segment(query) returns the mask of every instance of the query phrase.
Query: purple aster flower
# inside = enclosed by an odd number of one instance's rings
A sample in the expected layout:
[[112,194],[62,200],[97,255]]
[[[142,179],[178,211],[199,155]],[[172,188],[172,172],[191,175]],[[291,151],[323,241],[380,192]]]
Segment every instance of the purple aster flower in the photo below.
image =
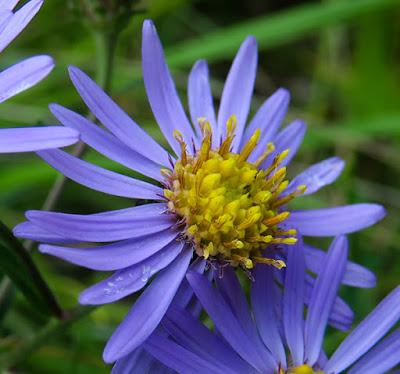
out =
[[[56,127],[5,129],[0,129],[0,153],[5,153],[29,151],[36,151],[51,148],[56,148],[66,146],[75,143],[78,139],[78,134],[76,130],[56,126]],[[24,60],[8,68],[0,73],[0,102],[5,101],[11,97],[33,86],[47,76],[54,67],[54,62],[52,58],[48,56],[42,55],[32,57]],[[15,0],[2,0],[0,4],[0,53],[19,35],[39,10],[44,0],[34,0],[30,1],[14,13],[13,9],[19,1]]]
[[[288,211],[287,204],[296,196],[313,192],[335,180],[343,168],[343,160],[331,158],[309,168],[289,183],[286,177],[286,168],[302,141],[306,124],[297,120],[279,132],[289,101],[289,93],[282,88],[269,97],[246,127],[255,77],[257,61],[257,47],[254,37],[247,38],[241,46],[229,72],[222,95],[218,116],[214,112],[207,67],[204,61],[197,62],[190,73],[188,87],[190,112],[193,128],[185,113],[164,58],[162,47],[152,21],[145,21],[143,28],[142,58],[145,88],[155,117],[174,154],[170,154],[149,136],[81,70],[71,66],[70,76],[82,99],[105,128],[100,128],[83,117],[57,104],[50,105],[51,111],[63,125],[78,130],[83,141],[103,155],[155,181],[151,183],[113,172],[74,157],[60,150],[43,151],[38,154],[52,166],[74,181],[98,191],[122,197],[156,201],[126,209],[91,215],[80,215],[29,210],[26,215],[28,220],[15,228],[15,235],[42,242],[41,251],[93,270],[116,271],[110,277],[84,291],[80,297],[80,303],[96,305],[112,302],[146,288],[107,344],[104,354],[105,361],[112,362],[128,354],[145,341],[162,319],[183,280],[192,260],[203,259],[219,269],[242,267],[247,273],[257,264],[271,264],[278,268],[284,267],[289,247],[297,242],[297,230],[304,235],[327,236],[353,232],[372,225],[384,216],[383,207],[372,204],[361,204],[309,211]],[[350,263],[347,284],[368,287],[375,285],[374,275],[362,268]],[[309,246],[307,264],[317,273],[326,254]],[[336,321],[342,326],[353,317],[346,304],[340,303],[345,317]],[[266,257],[265,248],[274,248],[281,254]],[[74,245],[83,242],[105,243],[95,248],[90,244]],[[157,273],[157,277],[149,284],[149,280]]]
[[[296,249],[289,252],[287,267],[277,278],[273,267],[257,267],[250,294],[252,307],[251,311],[235,274],[231,269],[220,279],[217,275],[215,288],[205,278],[190,272],[187,277],[196,294],[215,325],[216,333],[209,330],[191,313],[175,306],[171,307],[163,320],[162,327],[152,334],[141,349],[117,362],[113,372],[117,374],[127,373],[126,368],[141,367],[146,357],[152,366],[159,360],[178,373],[220,373],[337,374],[345,371],[354,374],[377,374],[386,373],[400,362],[400,332],[398,328],[388,334],[400,318],[400,286],[395,289],[350,333],[328,359],[322,347],[326,326],[334,311],[338,289],[345,271],[348,246],[345,236],[339,236],[333,241],[322,269],[311,292],[309,305],[306,313],[303,297],[307,287],[305,250],[302,245],[297,244]],[[275,282],[284,273],[283,290]]]

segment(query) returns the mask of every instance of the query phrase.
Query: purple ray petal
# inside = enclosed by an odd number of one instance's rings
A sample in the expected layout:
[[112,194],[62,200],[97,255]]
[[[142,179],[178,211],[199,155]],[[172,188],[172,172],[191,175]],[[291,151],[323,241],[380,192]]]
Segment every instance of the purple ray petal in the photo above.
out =
[[150,368],[152,364],[155,359],[150,355],[142,348],[139,348],[134,351],[128,355],[118,360],[115,364],[110,374],[131,374],[135,372],[140,373],[149,373]]
[[142,61],[143,77],[147,94],[153,113],[164,136],[177,155],[180,155],[180,146],[172,134],[177,130],[181,133],[187,145],[191,145],[195,135],[185,113],[178,95],[171,75],[165,61],[163,49],[155,27],[152,21],[146,20],[143,25],[142,36]]
[[77,241],[72,240],[50,232],[43,229],[39,226],[34,225],[32,222],[27,221],[21,223],[14,227],[13,234],[17,237],[35,241],[39,242],[59,244],[69,244]]
[[155,329],[163,317],[176,293],[188,268],[192,255],[192,249],[186,249],[180,256],[161,273],[157,277],[146,289],[136,302],[124,320],[115,331],[106,346],[103,355],[105,362],[111,363],[126,355],[135,349],[146,340]]
[[288,250],[288,255],[287,266],[285,274],[285,280],[283,298],[283,319],[286,341],[290,351],[295,367],[304,363],[304,343],[303,328],[304,324],[303,320],[305,284],[305,261],[302,241],[300,240],[297,244]]
[[271,266],[260,264],[255,267],[254,274],[255,281],[251,283],[250,295],[255,319],[260,335],[264,343],[281,365],[286,369],[286,357],[279,329],[279,325],[280,321],[277,318],[276,309],[276,305],[279,301],[278,298],[281,297],[274,282],[273,275],[273,270]]
[[317,191],[321,188],[334,182],[338,178],[342,171],[345,165],[344,161],[338,157],[332,157],[311,166],[295,177],[291,182],[285,192],[285,195],[296,190],[299,185],[306,185],[307,189],[303,195],[308,195],[313,193]]
[[[187,308],[191,300],[194,296],[193,290],[186,279],[184,279],[174,299],[173,304],[182,309]],[[189,266],[189,271],[198,272],[196,273],[202,274],[204,273],[206,262],[205,260],[198,258]]]
[[328,320],[332,310],[334,302],[344,274],[348,251],[348,244],[346,236],[338,236],[332,243],[327,253],[325,265],[323,270],[318,276],[312,292],[304,327],[305,343],[305,358],[307,363],[312,367],[318,359],[322,346],[323,339]]
[[126,197],[140,199],[144,199],[161,200],[163,195],[163,190],[155,185],[129,177],[103,168],[92,164],[77,158],[65,152],[56,150],[41,151],[37,154],[54,168],[69,178],[80,184],[95,190],[116,196]]
[[216,276],[215,282],[221,294],[229,305],[236,318],[241,325],[243,330],[250,334],[251,334],[252,339],[258,338],[256,329],[249,312],[249,307],[246,298],[236,274],[232,267],[224,268],[223,277]]
[[199,118],[204,118],[209,121],[212,129],[213,137],[213,146],[217,145],[217,131],[216,118],[213,103],[213,99],[209,79],[209,74],[207,62],[199,59],[193,67],[189,75],[188,88],[188,99],[191,119],[199,138],[202,138],[199,123]]
[[242,44],[233,62],[226,80],[222,94],[220,106],[218,114],[218,128],[219,132],[217,141],[219,142],[220,137],[226,135],[226,126],[227,120],[234,114],[237,119],[236,135],[233,141],[232,148],[233,152],[237,151],[239,147],[250,107],[256,74],[257,64],[257,42],[255,38],[250,35]]
[[349,372],[349,374],[381,374],[388,373],[393,368],[400,363],[400,329],[396,329],[391,335],[386,338],[365,355],[364,357],[353,366]]
[[120,140],[132,149],[158,164],[169,167],[168,153],[122,110],[97,84],[82,71],[76,67],[70,66],[69,71],[70,77],[80,95],[93,114],[97,117],[102,124],[106,127]]
[[16,5],[17,5],[20,0],[3,0],[1,4],[0,5],[1,9],[12,10],[13,10]]
[[163,179],[160,172],[161,166],[128,147],[114,136],[94,124],[85,118],[74,112],[57,104],[51,104],[50,109],[53,114],[64,126],[71,127],[79,131],[81,140],[102,154],[115,161],[142,174],[159,181]]
[[267,372],[271,372],[277,367],[272,357],[267,361],[263,358],[266,356],[260,354],[255,348],[254,342],[242,328],[240,324],[231,309],[218,290],[212,287],[208,280],[204,277],[192,272],[187,274],[187,278],[193,289],[196,295],[214,323],[216,328],[219,332],[239,355],[252,366],[258,370]]
[[[264,355],[266,351],[265,347],[262,342],[256,328],[251,315],[249,311],[249,307],[246,298],[236,274],[232,267],[228,267],[224,269],[223,277],[216,276],[215,281],[222,296],[228,304],[242,328],[245,331],[252,341],[254,345],[254,349],[257,349],[260,355]],[[268,352],[267,355],[266,360],[270,359],[271,357]]]
[[43,0],[31,0],[14,14],[11,19],[3,30],[0,36],[0,52],[4,50],[20,33],[24,29],[39,10],[43,4]]
[[175,340],[179,344],[208,361],[220,364],[222,369],[231,371],[233,367],[235,373],[248,373],[250,368],[224,341],[205,327],[201,322],[185,310],[176,308],[172,305],[163,321],[163,326],[167,331]]
[[175,221],[172,215],[164,214],[159,211],[163,208],[164,204],[147,204],[131,210],[130,214],[98,215],[79,215],[40,211],[28,211],[25,216],[36,225],[45,230],[56,233],[61,236],[70,239],[91,242],[106,242],[134,238],[164,230],[174,225]]
[[303,121],[299,120],[295,120],[285,128],[279,132],[273,141],[277,149],[262,163],[262,168],[268,167],[275,155],[287,149],[291,150],[290,151],[287,157],[281,162],[280,166],[285,166],[289,164],[296,154],[298,149],[302,143],[306,130],[307,126]]
[[246,129],[241,143],[241,147],[246,143],[257,129],[261,129],[261,136],[257,146],[249,157],[249,161],[255,161],[265,150],[268,142],[272,141],[282,122],[286,114],[290,99],[290,94],[285,88],[280,88],[264,102],[255,115],[249,125]]
[[[328,321],[329,325],[337,329],[342,331],[346,331],[350,329],[352,323],[354,318],[354,314],[352,310],[344,300],[337,296],[334,301],[333,307]],[[304,302],[307,306],[309,306],[312,293],[315,283],[315,279],[310,275],[306,273],[305,281],[306,281],[305,287]],[[283,276],[281,271],[277,270],[273,273],[280,284],[283,284]]]
[[340,345],[328,362],[324,369],[326,373],[335,372],[340,372],[344,370],[358,359],[380,340],[392,327],[400,319],[400,286],[398,286],[364,319]]
[[51,57],[42,55],[29,58],[8,68],[0,73],[0,103],[17,94],[33,86],[47,76],[54,67],[54,62]]
[[[334,302],[328,322],[331,326],[337,329],[342,331],[346,331],[350,328],[354,318],[354,314],[352,310],[344,300],[337,296],[334,301]],[[305,303],[309,306],[311,301],[312,293],[315,286],[315,282],[316,280],[307,274],[306,277],[306,284]]]
[[0,11],[0,37],[1,39],[1,34],[14,15],[12,11],[3,9],[1,10]]
[[381,220],[386,214],[385,210],[382,206],[375,204],[355,204],[344,206],[304,211],[292,211],[289,217],[285,222],[288,226],[296,227],[302,235],[317,236],[333,236],[350,233],[363,229],[372,225]]
[[93,247],[86,248],[76,247],[65,247],[49,245],[41,245],[39,248],[40,252],[52,255],[81,266],[94,270],[107,271],[111,271],[129,267],[142,261],[159,251],[176,238],[178,232],[174,230],[168,229],[156,233],[103,246],[93,248]]
[[[376,278],[375,274],[368,269],[360,265],[350,261],[348,261],[346,267],[345,273],[343,278],[342,283],[350,286],[364,288],[370,288],[375,287],[376,283]],[[304,246],[306,256],[306,260],[307,268],[316,274],[319,274],[326,260],[326,253],[323,251],[306,244]]]
[[173,241],[161,250],[139,263],[116,272],[111,276],[83,291],[79,297],[79,302],[84,305],[99,305],[113,302],[121,299],[142,289],[148,282],[151,277],[170,264],[179,254],[182,250],[184,243]]
[[169,367],[182,374],[204,373],[217,374],[232,373],[232,371],[222,371],[220,367],[215,365],[213,361],[206,360],[182,347],[173,341],[159,334],[156,333],[151,335],[145,344],[145,348],[149,353]]
[[79,135],[77,131],[59,126],[54,126],[50,127],[0,129],[0,153],[10,153],[34,151],[67,146],[73,144],[78,141]]

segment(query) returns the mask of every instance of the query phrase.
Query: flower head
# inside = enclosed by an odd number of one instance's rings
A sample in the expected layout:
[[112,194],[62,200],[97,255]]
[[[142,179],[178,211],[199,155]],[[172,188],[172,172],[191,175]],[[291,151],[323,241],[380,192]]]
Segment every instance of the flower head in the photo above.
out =
[[[5,153],[29,151],[36,151],[49,148],[54,148],[66,146],[75,143],[78,139],[78,134],[76,130],[59,127],[44,127],[42,128],[36,128],[0,129],[0,153]],[[26,59],[8,68],[0,73],[0,103],[19,93],[33,86],[47,76],[54,67],[54,62],[52,58],[48,56],[42,55]],[[11,1],[5,0],[0,3],[0,53],[18,36],[40,9],[44,0],[32,0],[27,3],[17,11],[12,11],[18,1]]]
[[[328,252],[326,262],[313,287],[306,312],[303,297],[306,287],[305,257],[302,245],[290,252],[283,282],[283,293],[274,280],[276,270],[269,267],[259,267],[251,291],[251,311],[234,273],[217,281],[217,288],[196,273],[189,273],[187,277],[201,303],[213,321],[219,334],[214,334],[188,311],[181,308],[171,307],[163,321],[161,328],[150,337],[144,346],[144,354],[153,354],[153,360],[159,360],[170,368],[182,373],[188,372],[188,366],[195,373],[225,372],[234,373],[299,374],[337,374],[345,371],[351,373],[386,373],[400,362],[400,329],[387,334],[400,319],[400,286],[394,290],[352,331],[328,359],[322,345],[327,322],[334,316],[338,289],[346,267],[347,239],[342,236],[335,239]],[[134,366],[139,354],[128,356],[115,366],[115,373],[119,373],[123,363]]]
[[[73,180],[97,191],[133,199],[154,200],[155,202],[121,210],[91,215],[81,215],[34,211],[27,212],[28,221],[14,228],[16,235],[46,243],[40,246],[41,251],[94,270],[117,271],[112,276],[84,291],[79,299],[82,304],[102,304],[112,302],[147,287],[108,343],[103,357],[109,363],[126,355],[144,342],[160,322],[173,299],[189,267],[207,262],[221,271],[225,268],[242,268],[248,273],[258,263],[284,267],[289,247],[296,243],[298,232],[315,236],[328,236],[356,231],[372,224],[384,216],[383,208],[373,204],[361,204],[306,212],[289,210],[286,205],[296,196],[313,192],[336,179],[343,167],[343,160],[332,158],[313,166],[288,183],[285,169],[301,143],[306,125],[301,121],[295,121],[278,133],[290,97],[285,89],[280,89],[264,103],[247,127],[246,123],[254,84],[257,60],[256,40],[250,36],[244,41],[233,63],[224,88],[217,117],[214,111],[206,62],[202,61],[195,64],[189,76],[189,104],[193,127],[186,116],[165,61],[160,41],[152,21],[144,21],[142,53],[144,81],[150,104],[161,130],[175,153],[171,155],[149,136],[81,70],[71,66],[69,75],[85,103],[106,129],[102,129],[81,116],[57,104],[50,105],[51,111],[63,125],[78,130],[83,141],[107,157],[158,182],[153,184],[113,172],[74,157],[60,150],[43,151],[38,154],[51,165]],[[365,287],[374,285],[375,277],[368,272],[362,280],[357,274],[346,279],[349,284]],[[310,247],[310,263],[317,271],[324,254]],[[108,243],[95,248],[91,245],[64,246],[76,242]],[[148,285],[148,281],[159,271],[157,278]]]

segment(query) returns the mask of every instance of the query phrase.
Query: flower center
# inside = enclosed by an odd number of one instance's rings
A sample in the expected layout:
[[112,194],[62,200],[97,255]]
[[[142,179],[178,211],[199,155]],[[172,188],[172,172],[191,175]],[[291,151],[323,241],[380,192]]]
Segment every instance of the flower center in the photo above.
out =
[[321,371],[314,371],[313,368],[305,364],[290,369],[286,372],[289,374],[323,374],[323,372]]
[[304,192],[306,186],[300,186],[296,192],[281,196],[288,185],[286,177],[286,168],[279,166],[288,154],[288,149],[276,155],[264,171],[258,168],[276,148],[270,142],[261,157],[252,163],[246,161],[257,144],[260,137],[260,129],[256,131],[239,153],[230,152],[236,128],[236,119],[233,115],[227,122],[227,136],[222,140],[219,149],[211,150],[212,133],[210,124],[205,120],[200,121],[203,137],[200,148],[193,157],[187,154],[187,146],[178,132],[174,134],[181,147],[181,157],[175,164],[173,170],[163,170],[166,180],[165,196],[168,200],[168,209],[181,218],[185,226],[185,234],[193,244],[197,254],[207,259],[251,269],[255,262],[270,264],[280,268],[285,266],[283,261],[265,258],[262,251],[271,244],[296,244],[296,229],[282,230],[278,227],[290,214],[282,207],[296,196]]

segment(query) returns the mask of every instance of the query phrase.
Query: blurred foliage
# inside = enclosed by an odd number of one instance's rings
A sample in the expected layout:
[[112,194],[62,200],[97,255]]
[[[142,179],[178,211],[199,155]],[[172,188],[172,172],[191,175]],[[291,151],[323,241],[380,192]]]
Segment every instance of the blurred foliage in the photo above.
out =
[[[165,144],[152,116],[145,96],[140,67],[140,30],[143,19],[148,16],[155,20],[173,71],[181,97],[185,98],[187,77],[190,66],[197,57],[211,60],[212,87],[217,104],[230,62],[241,40],[250,32],[258,37],[260,50],[259,66],[252,112],[278,87],[285,86],[292,92],[292,102],[287,121],[297,117],[305,119],[310,126],[305,141],[289,172],[293,175],[310,164],[336,154],[346,160],[346,169],[340,179],[314,196],[298,199],[297,207],[324,207],[340,204],[369,201],[384,204],[389,212],[387,218],[375,227],[350,236],[350,258],[377,272],[378,286],[371,290],[343,289],[342,294],[354,309],[358,321],[399,281],[400,204],[400,96],[398,92],[400,81],[400,2],[384,0],[313,1],[277,0],[219,0],[146,0],[138,1],[98,0],[74,1],[48,0],[39,14],[27,29],[1,56],[0,69],[32,54],[47,53],[55,57],[57,65],[50,77],[37,86],[0,106],[0,127],[51,124],[55,122],[47,108],[47,103],[56,102],[86,114],[86,109],[68,79],[66,67],[71,64],[79,66],[95,77],[96,71],[96,43],[90,28],[95,27],[85,11],[89,9],[99,27],[103,27],[104,9],[114,10],[113,22],[121,16],[119,5],[137,12],[120,36],[112,82],[114,99],[152,135]],[[20,347],[39,332],[44,336],[42,346],[29,354],[16,368],[19,373],[106,373],[110,369],[102,362],[101,355],[105,342],[127,311],[131,300],[102,307],[68,327],[64,324],[56,336],[47,339],[46,330],[53,328],[54,322],[28,303],[17,291],[1,304],[0,354]],[[23,220],[24,210],[41,208],[56,176],[55,172],[33,155],[0,156],[0,217],[10,227]],[[78,294],[87,286],[101,279],[103,275],[75,267],[53,258],[43,256],[33,251],[33,258],[65,309],[76,306]],[[106,196],[69,182],[56,209],[67,212],[86,213],[126,207],[134,203],[120,198]],[[97,163],[122,172],[129,172],[91,151],[84,156]],[[343,337],[343,333],[331,332],[325,347],[329,353]],[[325,250],[330,241],[323,239],[312,242]]]

